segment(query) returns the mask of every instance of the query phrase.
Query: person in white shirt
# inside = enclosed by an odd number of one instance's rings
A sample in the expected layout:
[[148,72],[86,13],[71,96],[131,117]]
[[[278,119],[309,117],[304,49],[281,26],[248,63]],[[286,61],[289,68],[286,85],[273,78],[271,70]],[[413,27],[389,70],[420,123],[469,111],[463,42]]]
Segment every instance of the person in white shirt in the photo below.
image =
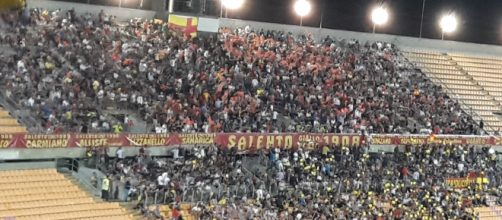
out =
[[167,186],[169,184],[170,180],[170,178],[168,176],[167,172],[164,172],[162,175],[158,176],[157,181],[159,186]]
[[117,158],[119,161],[124,159],[125,158],[124,153],[124,149],[123,151],[122,147],[119,147],[116,153]]

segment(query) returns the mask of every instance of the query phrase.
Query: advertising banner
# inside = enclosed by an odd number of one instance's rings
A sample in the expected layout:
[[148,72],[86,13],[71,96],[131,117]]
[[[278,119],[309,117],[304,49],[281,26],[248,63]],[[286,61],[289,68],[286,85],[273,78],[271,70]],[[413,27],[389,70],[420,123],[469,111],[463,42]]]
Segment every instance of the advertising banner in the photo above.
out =
[[360,146],[361,142],[361,136],[357,135],[348,135],[326,134],[316,134],[312,133],[302,134],[295,133],[275,134],[257,134],[235,133],[233,134],[221,134],[217,135],[215,143],[221,146],[229,148],[236,147],[240,150],[254,149],[269,148],[274,146],[284,148],[296,148],[300,147],[305,148],[312,148],[320,145],[318,144],[339,145],[347,146],[352,145]]
[[5,148],[56,148],[79,147],[105,147],[122,146],[126,147],[143,146],[165,146],[188,145],[203,145],[214,144],[226,148],[236,147],[240,150],[253,150],[272,147],[291,148],[310,148],[319,147],[325,144],[332,146],[359,146],[369,140],[372,146],[385,145],[413,145],[418,146],[424,144],[458,144],[481,145],[502,145],[500,137],[488,136],[434,135],[436,136],[424,135],[373,135],[368,139],[362,136],[354,134],[303,133],[207,133],[177,134],[124,134],[100,133],[98,134],[0,134],[0,149]]
[[456,135],[398,135],[394,134],[390,135],[381,134],[371,135],[371,145],[411,145],[434,144],[458,144],[481,145],[498,145],[502,143],[501,139],[497,137],[491,136],[478,136]]
[[122,146],[126,147],[131,146],[165,146],[188,145],[202,145],[215,144],[221,147],[228,148],[236,147],[240,150],[251,150],[274,147],[289,148],[310,148],[317,147],[321,144],[327,144],[331,146],[357,146],[361,145],[363,137],[356,135],[321,134],[311,133],[289,133],[281,134],[259,133],[215,133],[205,134],[201,133],[185,134],[114,134],[103,133],[101,134],[4,134],[0,135],[0,148],[56,148],[79,147],[107,147]]

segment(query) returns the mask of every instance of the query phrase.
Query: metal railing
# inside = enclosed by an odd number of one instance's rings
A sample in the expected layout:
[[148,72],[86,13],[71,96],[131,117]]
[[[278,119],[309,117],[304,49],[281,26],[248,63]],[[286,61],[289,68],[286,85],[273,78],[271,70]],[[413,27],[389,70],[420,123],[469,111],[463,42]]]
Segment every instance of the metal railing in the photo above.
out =
[[104,175],[98,171],[93,171],[97,173],[97,185],[93,186],[91,182],[92,177],[87,174],[83,172],[79,172],[80,168],[84,165],[79,160],[71,158],[57,158],[56,161],[56,167],[58,172],[70,174],[77,181],[89,192],[90,192],[95,196],[100,196],[101,181],[99,181]]

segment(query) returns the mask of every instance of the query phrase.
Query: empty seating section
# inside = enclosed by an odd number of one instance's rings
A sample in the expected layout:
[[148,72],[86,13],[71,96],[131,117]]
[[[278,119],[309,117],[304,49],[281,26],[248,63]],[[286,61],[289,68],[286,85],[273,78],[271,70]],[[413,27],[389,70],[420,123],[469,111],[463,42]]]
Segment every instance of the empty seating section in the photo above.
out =
[[104,219],[111,220],[115,219],[119,220],[132,219],[128,213],[116,203],[111,203],[97,202],[84,191],[53,169],[0,171],[0,219],[9,218],[28,220],[85,219]]
[[[473,82],[482,87],[484,91],[486,91],[488,96],[492,97],[495,103],[492,109],[488,109],[491,111],[498,112],[500,111],[500,104],[502,101],[502,87],[500,86],[502,82],[502,59],[495,57],[479,56],[473,55],[469,55],[457,53],[449,53],[448,56],[450,56],[455,63],[461,68],[472,78]],[[501,128],[502,123],[499,117],[495,116],[488,119],[490,120],[489,125],[494,127],[498,129]]]
[[490,207],[482,207],[474,208],[474,212],[478,214],[479,218],[479,220],[498,220],[502,219],[502,206],[494,206]]
[[409,49],[404,54],[409,60],[413,62],[436,83],[440,83],[452,97],[457,98],[462,104],[465,111],[479,117],[475,117],[475,119],[484,121],[487,129],[497,130],[502,128],[502,122],[500,118],[492,113],[501,111],[502,91],[501,82],[502,84],[502,59],[491,57],[484,57],[468,56],[460,54],[440,53],[442,52]]
[[0,108],[0,133],[21,133],[26,132],[26,128],[20,125],[17,120],[10,115],[8,111],[7,111],[1,107]]

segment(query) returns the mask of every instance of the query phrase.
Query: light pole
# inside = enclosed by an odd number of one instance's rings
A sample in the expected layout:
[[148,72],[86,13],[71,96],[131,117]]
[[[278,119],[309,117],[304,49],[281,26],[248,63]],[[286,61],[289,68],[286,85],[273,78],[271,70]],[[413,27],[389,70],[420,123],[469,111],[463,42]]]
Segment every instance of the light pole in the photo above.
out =
[[325,5],[325,0],[322,0],[321,14],[320,19],[320,23],[319,28],[322,29],[323,22],[323,18]]
[[441,39],[444,40],[444,38],[445,34],[454,32],[456,30],[458,23],[456,16],[452,13],[451,13],[443,15],[443,16],[440,20],[439,24],[441,29]]
[[309,14],[311,10],[311,6],[312,7],[310,2],[306,0],[297,0],[294,5],[294,9],[298,16],[300,16],[300,26],[304,25],[303,24],[303,17]]
[[223,14],[223,8],[224,4],[223,1],[220,1],[220,18],[222,18]]
[[169,13],[173,13],[174,7],[174,0],[169,0],[168,11]]
[[389,14],[387,9],[382,6],[378,6],[372,10],[371,17],[373,24],[373,33],[375,33],[376,27],[378,25],[380,26],[386,24],[389,18]]
[[423,0],[422,11],[421,17],[420,28],[419,38],[423,37],[422,36],[423,24],[424,13],[426,0]]

